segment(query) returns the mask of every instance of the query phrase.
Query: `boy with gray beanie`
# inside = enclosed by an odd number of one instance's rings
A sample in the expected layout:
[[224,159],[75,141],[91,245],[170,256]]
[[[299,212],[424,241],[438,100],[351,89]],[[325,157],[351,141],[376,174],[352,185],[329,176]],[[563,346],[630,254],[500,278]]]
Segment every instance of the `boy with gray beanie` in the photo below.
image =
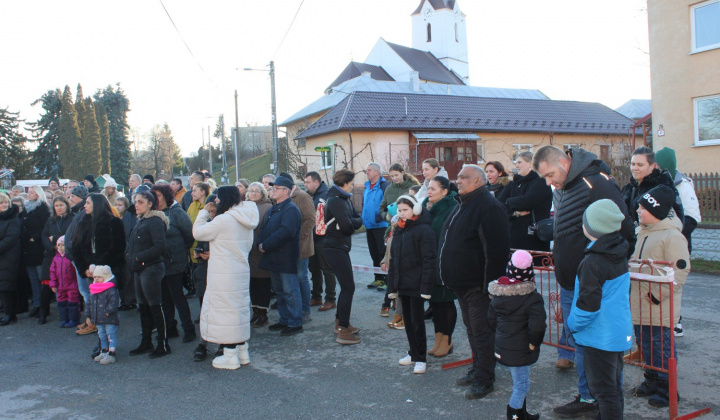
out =
[[602,199],[591,204],[583,213],[583,232],[591,242],[587,247],[576,276],[573,302],[567,323],[576,343],[584,347],[585,357],[585,371],[590,391],[598,402],[601,419],[623,419],[624,403],[622,388],[623,353],[631,348],[633,331],[630,308],[630,280],[627,257],[629,245],[620,233],[621,225],[625,217],[617,205],[609,199]]

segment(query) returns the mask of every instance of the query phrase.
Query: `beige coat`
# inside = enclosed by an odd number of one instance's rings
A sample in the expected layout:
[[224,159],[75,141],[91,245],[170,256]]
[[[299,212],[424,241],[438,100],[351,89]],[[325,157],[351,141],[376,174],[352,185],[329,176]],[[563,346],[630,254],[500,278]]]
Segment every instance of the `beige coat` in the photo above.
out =
[[314,255],[314,241],[313,232],[315,228],[316,210],[312,199],[309,194],[303,191],[299,188],[295,187],[291,195],[292,202],[299,208],[301,215],[300,255],[299,259],[306,259]]
[[259,214],[256,203],[249,201],[244,201],[210,221],[208,212],[204,209],[199,212],[193,227],[193,236],[199,241],[208,241],[210,246],[210,257],[208,265],[207,288],[204,296],[200,319],[200,330],[202,338],[209,342],[221,344],[232,344],[246,342],[250,337],[250,296],[249,292],[250,272],[248,257],[253,244],[253,229],[259,224]]
[[[632,320],[634,325],[646,325],[661,326],[671,328],[679,321],[683,286],[690,271],[690,260],[687,241],[681,232],[680,224],[675,222],[674,218],[667,218],[654,225],[641,226],[639,231],[633,259],[664,261],[673,262],[675,282],[673,297],[673,309],[674,321],[670,321],[670,314],[668,286],[662,286],[640,281],[632,281],[631,290],[631,304]],[[649,291],[660,304],[654,304],[647,298]],[[642,272],[650,275],[650,267],[643,267]]]

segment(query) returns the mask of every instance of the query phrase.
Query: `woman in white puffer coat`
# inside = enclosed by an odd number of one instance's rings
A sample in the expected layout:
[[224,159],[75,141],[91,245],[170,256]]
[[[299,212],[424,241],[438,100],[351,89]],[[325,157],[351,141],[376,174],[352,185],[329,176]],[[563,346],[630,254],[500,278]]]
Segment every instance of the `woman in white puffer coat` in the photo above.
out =
[[[209,241],[210,251],[207,284],[200,316],[200,330],[203,340],[219,344],[223,347],[223,355],[216,357],[213,361],[213,367],[223,369],[237,369],[243,364],[250,364],[247,341],[250,337],[250,296],[249,292],[250,272],[248,256],[253,244],[253,229],[259,224],[259,213],[255,203],[248,201],[242,202],[238,189],[230,186],[224,186],[217,189],[216,216],[210,221],[207,204],[199,213],[193,227],[193,236],[197,241]],[[205,343],[201,343],[196,352],[207,353]]]

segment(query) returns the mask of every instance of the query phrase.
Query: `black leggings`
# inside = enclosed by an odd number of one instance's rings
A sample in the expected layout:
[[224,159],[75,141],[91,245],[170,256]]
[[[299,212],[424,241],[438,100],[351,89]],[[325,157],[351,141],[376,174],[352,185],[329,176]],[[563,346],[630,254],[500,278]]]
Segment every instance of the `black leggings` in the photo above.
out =
[[427,342],[424,315],[424,299],[419,297],[400,296],[403,308],[403,317],[405,330],[409,345],[409,349],[408,354],[410,355],[413,362],[426,362],[427,346]]
[[262,278],[250,277],[250,296],[252,307],[262,309],[268,309],[270,304],[271,288],[271,278]]
[[334,272],[341,289],[337,300],[336,317],[339,321],[339,325],[346,328],[349,326],[352,306],[352,302],[355,289],[355,284],[353,275],[351,259],[348,252],[339,249],[326,247],[325,254],[327,260]]
[[14,291],[6,291],[4,292],[0,292],[0,298],[3,302],[5,315],[12,319],[17,316],[16,315],[17,293]]
[[41,287],[42,288],[41,293],[41,305],[40,307],[47,316],[50,310],[50,305],[54,294],[51,289],[48,285],[43,284]]
[[183,292],[183,280],[185,272],[175,274],[167,275],[162,279],[162,305],[167,325],[169,329],[177,328],[177,322],[175,319],[175,309],[177,309],[184,332],[193,331],[195,329],[187,299]]
[[430,305],[433,310],[433,322],[436,333],[441,333],[449,336],[448,343],[452,343],[452,334],[455,328],[457,319],[457,309],[454,301],[447,301],[445,302],[430,302]]

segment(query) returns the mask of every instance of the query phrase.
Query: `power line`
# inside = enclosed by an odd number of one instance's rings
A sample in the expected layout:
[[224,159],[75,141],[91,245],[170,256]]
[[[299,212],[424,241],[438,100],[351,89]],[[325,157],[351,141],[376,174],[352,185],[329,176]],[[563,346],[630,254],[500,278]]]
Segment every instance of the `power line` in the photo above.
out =
[[162,0],[159,0],[160,3],[171,23],[192,57],[202,72],[208,79],[211,83],[217,87],[212,79],[202,66],[199,61],[194,54],[182,35],[171,16],[165,6]]
[[302,0],[289,26],[275,52],[273,55],[273,60],[275,59],[274,58],[277,54],[283,44],[293,25],[295,21],[304,2],[304,0]]

